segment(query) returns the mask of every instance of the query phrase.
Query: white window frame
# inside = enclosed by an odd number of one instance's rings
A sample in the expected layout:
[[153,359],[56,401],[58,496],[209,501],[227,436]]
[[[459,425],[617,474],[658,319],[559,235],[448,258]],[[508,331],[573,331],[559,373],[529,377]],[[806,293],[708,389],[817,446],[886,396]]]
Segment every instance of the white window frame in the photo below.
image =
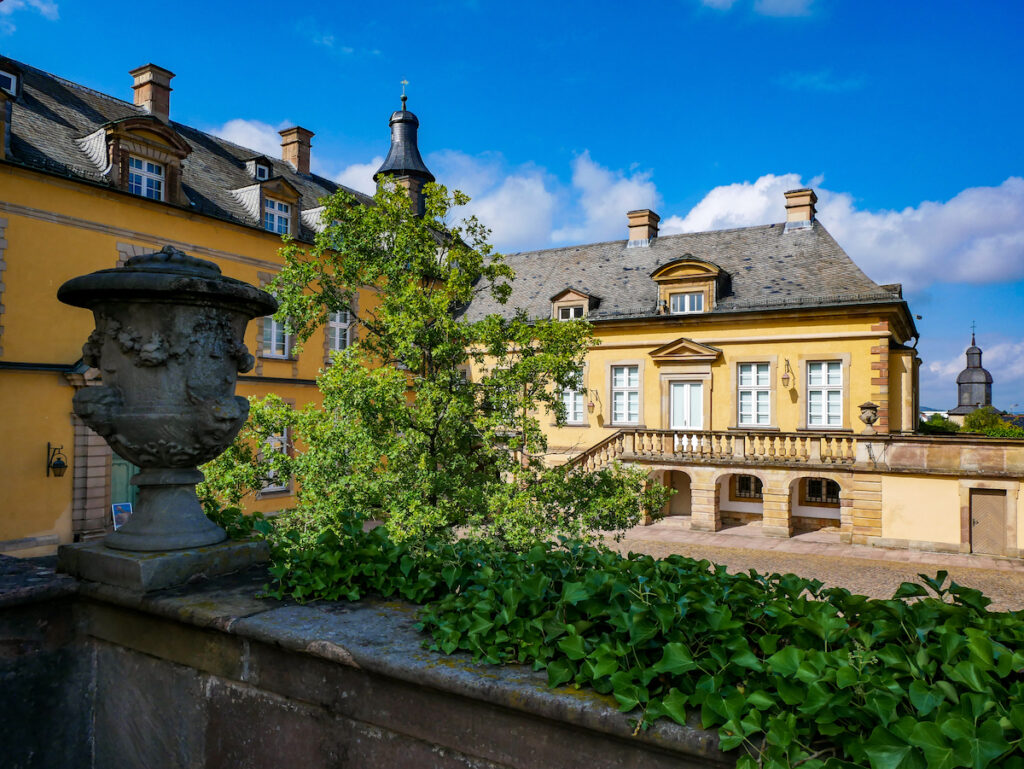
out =
[[255,179],[260,181],[264,181],[268,179],[270,174],[269,168],[265,165],[257,163],[255,166]]
[[[276,433],[269,436],[264,443],[265,451],[288,454],[289,434],[287,428],[284,433]],[[261,493],[272,493],[277,492],[290,491],[290,478],[285,478],[283,484],[274,482],[277,478],[277,472],[273,470],[268,470],[268,476],[269,482],[261,489]]]
[[270,232],[281,235],[290,233],[291,217],[291,205],[271,197],[265,197],[263,207],[263,228]]
[[[819,360],[808,361],[806,365],[807,428],[843,428],[844,421],[845,374],[842,360]],[[820,410],[816,422],[813,410],[816,399]],[[830,405],[837,405],[837,413],[830,413],[829,409]]]
[[640,366],[635,364],[611,365],[611,387],[612,425],[640,425]]
[[558,307],[558,321],[568,321],[580,319],[584,318],[584,309],[583,305],[567,305]]
[[12,96],[16,95],[18,86],[18,76],[11,72],[0,70],[0,76],[10,79],[10,86],[4,86],[0,85],[0,88]]
[[669,294],[669,308],[670,314],[692,314],[704,312],[704,292],[677,292]]
[[291,357],[292,335],[288,333],[286,323],[275,319],[273,316],[265,316],[263,320],[263,339],[261,344],[263,357],[287,359]]
[[582,424],[585,422],[584,401],[585,390],[564,389],[561,394],[562,403],[565,407],[566,419],[566,424]]
[[164,194],[166,170],[164,165],[135,155],[129,155],[128,189],[131,193],[144,198],[161,201],[165,199]]
[[344,350],[350,345],[351,341],[350,337],[352,324],[351,314],[346,310],[328,313],[325,332],[328,337],[328,351],[331,352]]
[[737,425],[743,427],[765,427],[771,425],[772,397],[771,364],[767,362],[736,363],[737,389]]

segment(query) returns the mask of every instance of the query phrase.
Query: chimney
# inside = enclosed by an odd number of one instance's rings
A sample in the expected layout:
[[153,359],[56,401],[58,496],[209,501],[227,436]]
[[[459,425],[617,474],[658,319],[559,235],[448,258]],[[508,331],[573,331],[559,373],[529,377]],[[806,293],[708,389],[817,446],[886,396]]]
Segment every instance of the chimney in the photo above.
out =
[[660,216],[650,209],[642,209],[628,212],[629,237],[627,247],[648,247],[657,236]]
[[170,71],[150,63],[129,71],[134,79],[133,89],[134,93],[134,104],[141,107],[164,122],[169,122],[169,101],[171,89],[170,82],[175,75]]
[[792,230],[810,228],[815,218],[817,197],[813,190],[809,188],[804,188],[785,192],[787,217],[785,228],[786,233]]
[[306,175],[310,173],[310,162],[311,140],[315,133],[301,127],[295,126],[279,132],[282,138],[282,159],[287,162],[300,174]]

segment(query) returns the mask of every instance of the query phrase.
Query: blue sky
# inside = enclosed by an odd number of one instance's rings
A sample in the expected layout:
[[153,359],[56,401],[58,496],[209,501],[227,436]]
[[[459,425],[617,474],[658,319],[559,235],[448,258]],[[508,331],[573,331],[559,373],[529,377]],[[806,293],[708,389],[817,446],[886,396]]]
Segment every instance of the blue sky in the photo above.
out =
[[174,71],[171,117],[267,152],[277,152],[277,129],[298,123],[314,131],[314,169],[362,188],[387,148],[389,112],[398,107],[399,81],[409,79],[410,107],[421,118],[421,148],[438,180],[473,194],[472,210],[493,228],[498,246],[512,250],[625,237],[625,210],[651,205],[663,216],[663,233],[783,220],[783,190],[811,183],[819,192],[819,218],[868,274],[879,283],[902,281],[920,327],[923,404],[951,408],[972,320],[995,380],[996,405],[1024,412],[1024,98],[1023,4],[1014,0],[981,3],[844,0],[685,0],[628,5],[616,2],[477,2],[303,3],[177,1],[171,6],[71,0],[1,0],[0,52],[108,93],[131,99],[129,69],[151,60]]

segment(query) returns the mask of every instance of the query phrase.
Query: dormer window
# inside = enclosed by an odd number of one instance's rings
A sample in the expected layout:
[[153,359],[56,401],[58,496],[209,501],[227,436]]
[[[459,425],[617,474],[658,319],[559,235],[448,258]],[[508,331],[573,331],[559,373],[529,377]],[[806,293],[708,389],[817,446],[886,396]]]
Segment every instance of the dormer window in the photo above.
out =
[[570,305],[568,306],[560,306],[558,309],[558,317],[559,321],[566,321],[578,319],[582,319],[584,316],[584,309],[583,305]]
[[269,198],[265,198],[264,203],[264,229],[278,234],[288,234],[290,230],[291,208],[289,204]]
[[128,181],[129,191],[133,194],[155,200],[164,201],[164,186],[165,170],[163,165],[132,155],[129,159],[129,168]]
[[258,164],[255,167],[255,178],[258,180],[265,180],[269,178],[269,169],[266,165]]
[[6,92],[12,96],[16,96],[16,94],[18,83],[18,77],[16,74],[6,71],[0,70],[0,89]]
[[670,310],[671,314],[678,314],[701,313],[704,311],[704,292],[687,292],[685,293],[674,293],[670,294]]

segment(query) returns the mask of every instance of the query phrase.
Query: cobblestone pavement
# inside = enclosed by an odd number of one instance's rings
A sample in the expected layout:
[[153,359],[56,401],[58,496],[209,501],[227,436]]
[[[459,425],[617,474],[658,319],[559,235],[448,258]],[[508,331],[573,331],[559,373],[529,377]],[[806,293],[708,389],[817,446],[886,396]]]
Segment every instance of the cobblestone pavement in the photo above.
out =
[[975,559],[987,568],[973,567],[971,556],[889,550],[838,544],[838,535],[831,532],[819,532],[788,540],[773,540],[745,532],[737,533],[720,532],[712,534],[688,531],[678,523],[669,519],[656,525],[632,529],[621,543],[608,543],[621,552],[640,552],[659,557],[675,554],[712,561],[726,566],[731,573],[753,569],[760,572],[792,573],[877,598],[889,598],[903,581],[918,581],[917,575],[922,572],[931,576],[944,568],[957,583],[980,590],[993,601],[990,611],[1024,610],[1024,564],[988,558]]

